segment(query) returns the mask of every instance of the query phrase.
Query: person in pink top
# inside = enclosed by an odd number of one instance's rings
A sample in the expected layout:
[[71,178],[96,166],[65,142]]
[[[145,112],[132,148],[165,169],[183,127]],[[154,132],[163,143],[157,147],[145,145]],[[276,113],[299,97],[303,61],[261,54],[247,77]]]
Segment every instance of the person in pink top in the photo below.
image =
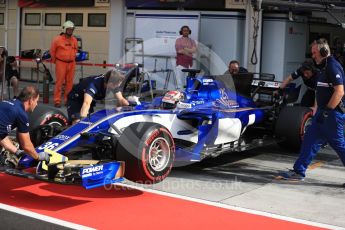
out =
[[193,64],[193,54],[197,52],[197,47],[196,43],[193,39],[189,38],[191,31],[189,27],[185,25],[186,26],[182,26],[179,32],[182,36],[176,40],[175,44],[176,54],[177,54],[176,59],[176,73],[175,71],[177,82],[177,88],[182,88],[186,85],[185,79],[186,75],[180,70],[185,69],[187,69],[192,68]]

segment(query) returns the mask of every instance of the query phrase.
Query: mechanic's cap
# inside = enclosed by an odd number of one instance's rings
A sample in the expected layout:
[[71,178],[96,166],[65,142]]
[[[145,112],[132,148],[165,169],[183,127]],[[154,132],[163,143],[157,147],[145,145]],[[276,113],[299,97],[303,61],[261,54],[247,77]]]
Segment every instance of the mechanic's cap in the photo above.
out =
[[104,75],[105,77],[105,83],[111,83],[118,84],[122,82],[125,78],[123,74],[119,71],[115,70],[111,70],[109,71]]
[[168,91],[164,96],[162,99],[162,107],[165,109],[172,109],[176,108],[177,103],[184,100],[184,96],[182,92],[178,91]]
[[75,29],[75,26],[73,22],[69,20],[68,20],[63,24],[63,28],[62,26],[64,33],[66,33],[66,29],[69,28]]

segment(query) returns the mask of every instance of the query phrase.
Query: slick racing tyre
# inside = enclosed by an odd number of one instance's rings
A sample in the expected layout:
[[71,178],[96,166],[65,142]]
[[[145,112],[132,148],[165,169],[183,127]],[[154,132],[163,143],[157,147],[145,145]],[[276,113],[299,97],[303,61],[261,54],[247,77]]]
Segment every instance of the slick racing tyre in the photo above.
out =
[[39,105],[29,116],[30,128],[30,137],[35,147],[36,146],[40,145],[58,133],[55,127],[66,127],[68,124],[68,120],[66,116],[60,111],[52,107],[43,105]]
[[31,130],[41,125],[50,124],[54,124],[62,126],[67,126],[68,124],[68,118],[61,111],[54,108],[50,106],[42,105],[38,105],[35,110],[31,113],[29,115],[30,128]]
[[275,128],[275,133],[278,138],[282,138],[282,141],[278,143],[283,147],[292,150],[298,150],[300,147],[305,133],[308,126],[311,125],[312,119],[312,111],[309,107],[295,106],[285,106],[281,111],[277,120]]
[[130,180],[139,183],[148,184],[157,183],[165,179],[171,171],[175,156],[175,146],[173,138],[170,132],[166,128],[159,124],[151,123],[134,123],[125,129],[121,136],[120,135],[118,146],[116,150],[116,158],[120,161],[125,161],[125,177]]

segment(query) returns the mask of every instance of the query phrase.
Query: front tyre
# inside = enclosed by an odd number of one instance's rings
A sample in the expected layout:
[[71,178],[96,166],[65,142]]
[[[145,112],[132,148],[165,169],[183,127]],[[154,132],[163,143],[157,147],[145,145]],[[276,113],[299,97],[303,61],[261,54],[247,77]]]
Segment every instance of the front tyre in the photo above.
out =
[[120,138],[116,152],[116,158],[121,161],[125,161],[125,177],[132,181],[145,184],[157,183],[165,179],[171,171],[175,156],[175,146],[173,138],[170,132],[166,128],[161,125],[153,123],[134,123],[125,129]]
[[54,130],[54,127],[66,127],[68,124],[68,119],[61,111],[49,106],[43,105],[39,105],[33,112],[29,114],[30,130],[30,135],[32,142],[34,146],[38,146],[45,142],[57,134]]

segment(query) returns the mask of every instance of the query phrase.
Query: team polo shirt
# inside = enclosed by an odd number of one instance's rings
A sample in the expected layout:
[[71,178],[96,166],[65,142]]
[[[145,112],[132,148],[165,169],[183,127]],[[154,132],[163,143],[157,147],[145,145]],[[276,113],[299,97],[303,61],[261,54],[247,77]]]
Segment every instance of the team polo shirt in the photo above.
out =
[[[91,76],[84,79],[78,84],[74,86],[71,92],[69,93],[68,98],[73,100],[77,100],[81,102],[83,102],[84,98],[84,93],[86,93],[90,95],[94,100],[101,100],[105,98],[107,91],[108,90],[104,87],[104,83],[105,79],[104,75],[100,75],[98,76]],[[111,91],[111,92],[116,93],[120,91],[119,88],[115,88],[117,89]]]
[[16,99],[12,100],[7,100],[0,102],[0,136],[3,138],[8,135],[10,131],[16,128],[19,133],[25,133],[29,132],[29,121],[27,113],[25,111],[23,103],[19,100]]
[[291,72],[291,76],[295,81],[295,79],[302,78],[303,81],[306,86],[309,90],[314,90],[316,89],[317,77],[315,75],[308,79],[304,77],[303,73],[301,69],[302,68],[298,68],[297,70],[292,73]]
[[[329,56],[325,61],[324,68],[321,70],[322,72],[319,77],[317,83],[316,95],[317,103],[320,108],[326,108],[327,105],[329,101],[332,96],[334,90],[333,87],[339,85],[344,85],[344,72],[339,62],[337,62],[333,56]],[[342,100],[344,101],[344,96]]]

